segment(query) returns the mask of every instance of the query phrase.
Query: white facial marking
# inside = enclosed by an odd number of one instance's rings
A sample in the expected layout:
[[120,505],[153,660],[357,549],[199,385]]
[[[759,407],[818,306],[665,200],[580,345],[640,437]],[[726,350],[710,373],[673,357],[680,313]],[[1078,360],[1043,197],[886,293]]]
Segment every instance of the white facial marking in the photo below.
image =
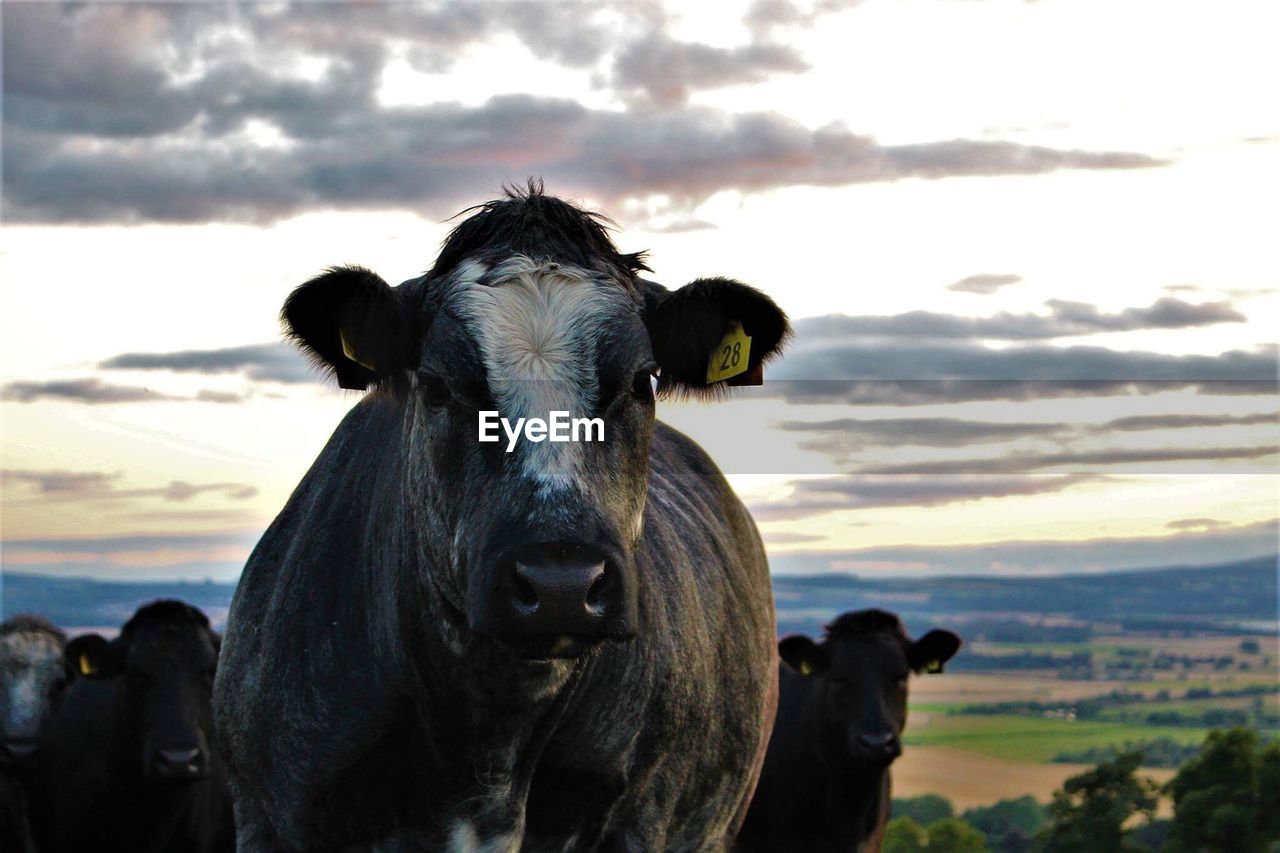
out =
[[[573,418],[592,415],[599,396],[594,357],[603,331],[599,318],[615,313],[626,294],[586,271],[553,263],[538,263],[525,256],[515,256],[492,268],[489,286],[458,276],[458,312],[470,322],[486,366],[489,386],[501,417],[515,424],[522,418],[547,418],[553,411],[568,411]],[[522,470],[546,492],[569,487],[577,477],[582,457],[582,447],[572,442],[533,441],[519,444]]]
[[59,643],[52,637],[44,633],[32,632],[21,632],[8,635],[0,642],[0,658],[7,660],[14,669],[13,673],[0,680],[5,696],[5,717],[0,724],[6,734],[30,736],[47,710],[49,686],[62,671],[62,653]]

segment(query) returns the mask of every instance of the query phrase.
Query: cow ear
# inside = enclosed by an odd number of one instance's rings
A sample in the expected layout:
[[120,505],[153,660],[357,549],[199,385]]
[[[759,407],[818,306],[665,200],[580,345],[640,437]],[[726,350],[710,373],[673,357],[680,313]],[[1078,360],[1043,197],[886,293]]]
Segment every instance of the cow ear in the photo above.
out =
[[123,668],[123,655],[118,643],[111,643],[98,634],[86,634],[69,641],[64,650],[64,659],[68,680],[79,677],[100,678],[108,678],[118,676]]
[[647,281],[645,318],[655,358],[660,368],[658,395],[716,396],[732,385],[762,385],[764,363],[779,353],[791,331],[787,317],[768,296],[746,285],[727,278],[699,279],[673,292]]
[[828,664],[828,654],[825,646],[814,642],[811,638],[801,635],[794,635],[783,638],[779,643],[779,653],[782,660],[799,673],[806,676],[826,671]]
[[945,663],[952,658],[959,649],[962,643],[961,639],[954,633],[946,630],[934,629],[912,643],[908,652],[908,662],[912,670],[916,672],[939,673],[943,671]]
[[289,336],[322,367],[333,372],[341,388],[362,390],[397,371],[408,367],[418,335],[415,322],[402,295],[372,271],[356,266],[332,267],[295,289],[283,305],[281,319]]

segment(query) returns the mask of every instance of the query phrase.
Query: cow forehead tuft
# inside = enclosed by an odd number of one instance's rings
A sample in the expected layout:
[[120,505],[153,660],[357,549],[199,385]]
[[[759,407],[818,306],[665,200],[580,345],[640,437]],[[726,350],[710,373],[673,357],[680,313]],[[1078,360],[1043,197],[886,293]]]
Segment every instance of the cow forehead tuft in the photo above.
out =
[[0,657],[24,665],[41,664],[61,657],[63,644],[60,638],[41,631],[25,631],[23,632],[13,632],[0,636]]
[[907,639],[906,631],[899,617],[893,613],[875,608],[844,613],[824,628],[828,640],[856,639],[868,639],[883,636],[905,643]]
[[65,633],[42,615],[26,613],[20,613],[0,623],[0,638],[13,634],[44,634],[49,636],[59,643],[65,643]]
[[173,599],[161,599],[140,607],[123,627],[121,633],[126,637],[145,627],[165,625],[188,625],[209,629],[209,622],[206,616],[198,609],[184,602]]

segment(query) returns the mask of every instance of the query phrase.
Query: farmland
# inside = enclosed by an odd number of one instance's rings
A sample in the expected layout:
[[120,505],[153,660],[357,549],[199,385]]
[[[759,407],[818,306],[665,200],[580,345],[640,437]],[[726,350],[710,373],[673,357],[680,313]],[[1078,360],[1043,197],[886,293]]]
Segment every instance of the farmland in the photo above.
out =
[[[1165,762],[1200,743],[1211,727],[1242,724],[1274,737],[1280,734],[1280,694],[1277,690],[1276,556],[1230,564],[1057,578],[956,578],[880,580],[838,575],[774,578],[780,631],[818,634],[826,621],[846,610],[880,606],[896,610],[914,635],[939,625],[959,632],[966,644],[944,673],[913,678],[905,754],[895,769],[895,791],[900,797],[937,792],[963,807],[1031,794],[1043,800],[1065,779],[1087,766],[1077,757],[1102,755],[1126,745],[1160,743]],[[3,611],[38,610],[67,626],[116,625],[142,601],[170,595],[192,601],[220,623],[235,587],[230,584],[130,584],[9,574],[4,579]],[[1148,767],[1144,772],[1157,779],[1169,778],[1168,767]]]

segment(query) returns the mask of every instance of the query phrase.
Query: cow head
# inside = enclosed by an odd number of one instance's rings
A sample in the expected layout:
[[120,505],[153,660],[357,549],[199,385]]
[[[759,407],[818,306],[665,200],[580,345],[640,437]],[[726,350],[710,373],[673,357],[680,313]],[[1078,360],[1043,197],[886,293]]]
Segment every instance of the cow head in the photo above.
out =
[[163,599],[140,608],[124,626],[119,636],[109,641],[97,634],[82,635],[68,642],[65,651],[66,668],[73,677],[117,679],[120,710],[146,776],[162,781],[191,782],[208,776],[212,733],[211,690],[221,641],[202,612],[182,602]]
[[62,660],[65,635],[42,617],[22,614],[0,623],[0,764],[11,766],[26,765],[34,758],[41,729],[61,695],[65,683]]
[[820,644],[805,636],[789,636],[780,641],[779,652],[784,662],[802,675],[817,679],[818,709],[823,751],[829,755],[846,755],[855,766],[886,766],[901,754],[901,738],[907,715],[908,679],[911,672],[939,672],[961,645],[960,637],[949,631],[934,629],[916,641],[909,640],[897,615],[875,609],[846,613],[826,627],[826,636]]
[[[431,272],[394,289],[364,268],[334,268],[293,292],[281,313],[289,334],[348,389],[378,386],[404,403],[404,492],[436,593],[471,634],[493,637],[531,658],[578,657],[602,639],[625,640],[635,632],[637,580],[632,557],[643,528],[655,395],[715,395],[724,384],[708,382],[712,354],[731,332],[751,337],[741,350],[734,379],[755,378],[789,333],[785,316],[764,294],[729,279],[702,279],[672,292],[641,277],[643,258],[617,251],[600,219],[533,186],[473,209],[448,237]],[[569,418],[599,418],[603,423],[603,441],[520,440],[508,453],[509,441],[479,442],[479,412],[495,411],[510,423],[567,411]]]

